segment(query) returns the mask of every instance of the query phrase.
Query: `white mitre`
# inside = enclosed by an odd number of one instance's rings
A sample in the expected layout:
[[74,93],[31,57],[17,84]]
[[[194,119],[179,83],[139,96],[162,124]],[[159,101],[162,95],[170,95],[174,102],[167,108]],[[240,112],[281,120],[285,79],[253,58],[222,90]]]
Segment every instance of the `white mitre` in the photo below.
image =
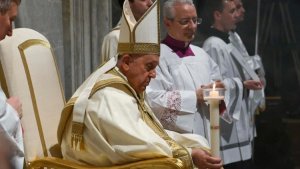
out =
[[[130,5],[128,0],[125,0],[123,7],[123,15],[120,26],[120,34],[118,46],[118,55],[127,54],[155,54],[159,55],[160,51],[159,26],[159,0],[155,0],[152,5],[138,21],[136,21],[131,10]],[[84,146],[83,137],[85,112],[87,107],[88,101],[91,91],[97,80],[100,76],[116,66],[117,62],[117,57],[112,57],[112,58],[92,74],[77,90],[72,97],[72,99],[77,98],[74,105],[73,109],[72,130],[71,138],[72,140],[72,147],[76,150],[83,150]],[[65,122],[68,118],[69,114],[63,112],[62,117],[60,123],[58,134],[58,139],[60,143],[61,141]]]
[[127,53],[140,54],[159,54],[160,50],[159,43],[160,45],[160,40],[159,27],[160,29],[159,20],[159,0],[154,1],[152,5],[138,21],[136,21],[130,7],[129,1],[125,0],[123,6],[123,10],[121,22],[120,35],[119,34],[118,53],[121,54]]

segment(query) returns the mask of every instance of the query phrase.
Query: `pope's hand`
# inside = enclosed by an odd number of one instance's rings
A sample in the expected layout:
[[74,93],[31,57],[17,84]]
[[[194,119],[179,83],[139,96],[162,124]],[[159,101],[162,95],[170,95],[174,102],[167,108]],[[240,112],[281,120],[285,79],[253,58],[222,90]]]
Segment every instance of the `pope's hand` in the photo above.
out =
[[221,169],[222,167],[222,160],[220,158],[216,157],[212,157],[210,153],[201,149],[193,149],[192,152],[192,157],[194,165],[199,169]]

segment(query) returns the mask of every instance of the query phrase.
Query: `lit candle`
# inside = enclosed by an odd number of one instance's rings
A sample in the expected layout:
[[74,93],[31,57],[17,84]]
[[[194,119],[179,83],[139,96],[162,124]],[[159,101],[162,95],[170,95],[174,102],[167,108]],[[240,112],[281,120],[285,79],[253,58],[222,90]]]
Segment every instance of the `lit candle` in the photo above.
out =
[[205,94],[204,97],[205,100],[209,100],[213,99],[218,100],[223,100],[224,98],[224,96],[220,95],[218,90],[216,90],[215,86],[216,86],[214,82],[212,90],[207,93],[209,94]]
[[220,157],[220,138],[219,119],[219,102],[223,97],[220,96],[218,91],[215,90],[215,84],[214,82],[212,91],[209,92],[209,97],[207,98],[209,102],[210,108],[210,135],[211,147],[211,151],[212,155],[216,157]]
[[214,98],[219,97],[219,95],[218,91],[213,90],[209,92],[209,97]]

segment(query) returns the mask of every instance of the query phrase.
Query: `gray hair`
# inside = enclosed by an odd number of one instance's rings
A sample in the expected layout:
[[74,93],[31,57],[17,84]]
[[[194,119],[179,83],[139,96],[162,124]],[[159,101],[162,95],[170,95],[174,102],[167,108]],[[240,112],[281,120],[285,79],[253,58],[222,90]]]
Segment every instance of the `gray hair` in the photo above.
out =
[[170,19],[174,19],[175,16],[174,11],[174,6],[177,4],[187,4],[195,6],[194,5],[193,0],[168,0],[164,3],[163,10],[163,16],[166,18]]
[[10,9],[11,5],[12,2],[16,3],[18,6],[21,2],[21,0],[0,0],[0,14],[4,15],[2,14],[4,14]]

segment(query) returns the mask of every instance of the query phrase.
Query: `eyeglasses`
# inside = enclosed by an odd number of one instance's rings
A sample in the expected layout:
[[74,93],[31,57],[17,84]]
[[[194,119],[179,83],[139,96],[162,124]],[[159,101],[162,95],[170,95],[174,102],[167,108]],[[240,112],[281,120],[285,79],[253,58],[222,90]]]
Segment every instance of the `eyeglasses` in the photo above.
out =
[[202,18],[184,18],[179,20],[174,20],[177,21],[180,25],[184,26],[188,25],[190,22],[191,21],[194,23],[192,24],[197,24],[198,25],[202,23]]

